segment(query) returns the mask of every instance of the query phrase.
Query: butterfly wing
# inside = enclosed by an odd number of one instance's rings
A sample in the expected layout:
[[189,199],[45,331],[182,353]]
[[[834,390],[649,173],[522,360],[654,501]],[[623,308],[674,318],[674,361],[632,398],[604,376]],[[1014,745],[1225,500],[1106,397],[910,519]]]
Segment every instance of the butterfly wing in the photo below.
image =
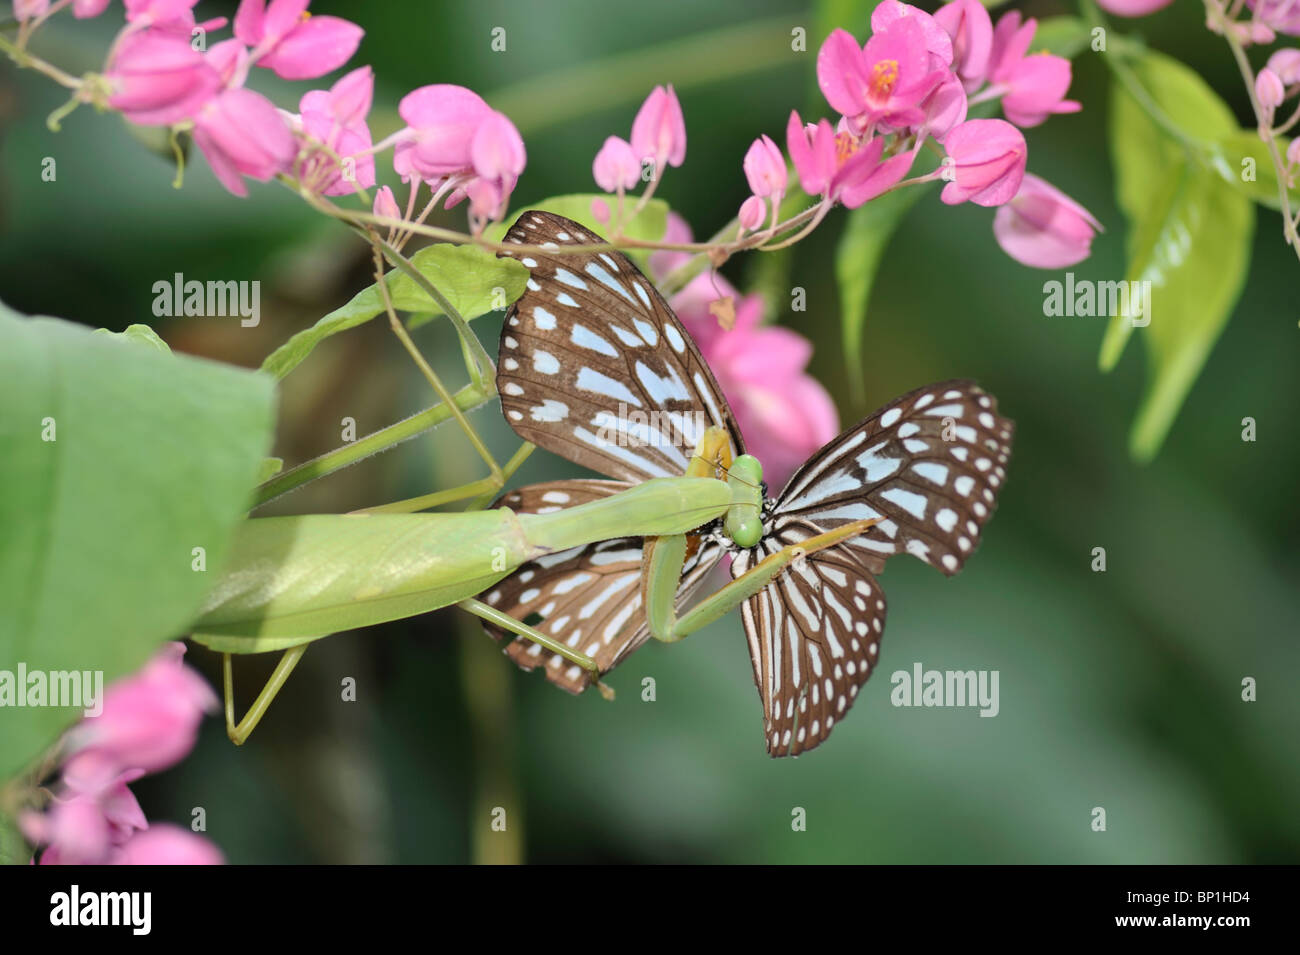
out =
[[[527,562],[483,596],[483,601],[595,660],[602,674],[610,671],[650,637],[640,590],[642,539],[625,537],[561,551]],[[506,506],[520,513],[543,513],[581,504],[628,488],[627,482],[594,480],[567,480],[528,486],[504,495],[495,506]],[[581,693],[590,683],[589,673],[563,657],[492,624],[484,624],[486,631],[499,641],[510,639],[504,651],[523,669],[543,668],[549,681],[573,694]],[[679,606],[693,594],[725,551],[719,544],[697,537],[686,561],[678,591]]]
[[881,519],[863,534],[797,561],[743,606],[743,620],[764,713],[766,745],[772,756],[796,755],[818,745],[844,715],[877,662],[886,609],[884,594],[874,577],[893,554],[910,553],[949,575],[956,574],[977,545],[982,528],[992,514],[1005,473],[1014,424],[997,413],[996,401],[970,381],[949,381],[918,389],[893,401],[822,448],[791,479],[774,504],[767,533],[758,547],[741,553],[732,561],[732,575],[739,576],[771,553],[854,520]]
[[[818,746],[845,715],[876,665],[886,612],[883,590],[851,549],[838,547],[819,551],[793,562],[783,573],[742,605],[742,618],[764,715],[766,748],[771,756],[794,756]],[[788,523],[782,538],[767,537],[756,548],[737,553],[730,569],[734,578],[741,575],[771,553],[819,533],[815,527]]]
[[998,414],[995,399],[970,381],[949,381],[921,388],[894,400],[822,448],[792,477],[775,504],[772,532],[780,539],[787,524],[813,526],[827,532],[851,520],[881,518],[880,523],[846,543],[869,570],[879,574],[887,557],[908,552],[950,576],[958,572],[978,544],[983,526],[993,513],[1010,452],[1014,423]]
[[561,246],[598,244],[604,241],[573,220],[545,212],[525,211],[508,231],[504,243],[543,247],[539,250],[501,253],[521,261],[532,272],[523,295],[508,311],[500,346],[497,382],[506,419],[520,437],[601,474],[627,481],[682,475],[706,427],[721,426],[731,435],[733,455],[744,452],[740,434],[722,392],[692,339],[652,284],[625,256],[616,251],[563,253]]

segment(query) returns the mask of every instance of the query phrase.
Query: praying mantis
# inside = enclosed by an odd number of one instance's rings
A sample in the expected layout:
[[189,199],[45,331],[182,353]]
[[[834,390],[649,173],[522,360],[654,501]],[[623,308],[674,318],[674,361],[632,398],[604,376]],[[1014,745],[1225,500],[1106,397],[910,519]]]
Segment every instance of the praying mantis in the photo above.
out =
[[[515,636],[506,653],[527,670],[544,664],[548,680],[576,694],[592,683],[609,696],[599,678],[648,638],[673,643],[741,607],[771,756],[799,755],[824,741],[877,665],[886,604],[876,577],[892,555],[908,553],[949,576],[960,571],[994,509],[1015,425],[998,415],[995,400],[971,381],[939,382],[901,395],[824,445],[800,467],[777,497],[768,499],[761,463],[748,453],[724,396],[690,336],[656,290],[624,255],[589,250],[601,241],[572,219],[530,210],[507,232],[507,251],[531,271],[526,291],[507,314],[495,380],[507,421],[525,444],[503,470],[453,403],[450,412],[489,467],[493,493],[536,443],[613,479],[537,484],[505,495],[512,506],[482,512],[484,481],[371,510],[382,513],[255,519],[245,523],[223,577],[203,608],[193,638],[223,653],[227,731],[236,744],[245,741],[312,639],[455,604],[483,619],[490,634]],[[234,721],[230,654],[285,651],[245,719]],[[452,398],[407,336],[385,292],[391,326],[445,403]],[[685,609],[692,593],[728,552],[732,581]],[[469,498],[475,501],[460,514],[400,513]],[[628,403],[653,415],[626,414]]]

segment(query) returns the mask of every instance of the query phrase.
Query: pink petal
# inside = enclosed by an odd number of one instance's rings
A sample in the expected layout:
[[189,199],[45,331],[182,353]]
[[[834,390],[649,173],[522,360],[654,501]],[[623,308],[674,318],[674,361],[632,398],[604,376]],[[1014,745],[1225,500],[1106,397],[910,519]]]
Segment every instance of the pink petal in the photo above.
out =
[[317,78],[338,68],[347,62],[355,52],[365,31],[352,22],[334,16],[313,16],[288,33],[272,50],[258,61],[259,65],[267,67],[284,79],[296,80]]
[[160,824],[138,833],[111,854],[108,864],[121,865],[217,865],[224,864],[224,857],[218,848],[207,839],[187,830],[171,824]]

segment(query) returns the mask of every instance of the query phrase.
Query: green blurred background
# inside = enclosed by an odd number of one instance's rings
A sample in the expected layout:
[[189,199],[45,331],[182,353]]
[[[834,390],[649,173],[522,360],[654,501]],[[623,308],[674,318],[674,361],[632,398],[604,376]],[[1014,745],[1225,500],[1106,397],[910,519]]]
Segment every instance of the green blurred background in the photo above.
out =
[[[978,556],[952,581],[913,561],[893,561],[884,578],[891,610],[880,670],[828,744],[799,760],[769,760],[744,640],[736,614],[678,646],[647,645],[610,678],[619,699],[572,698],[515,669],[463,614],[445,612],[324,640],[312,649],[249,743],[236,750],[213,718],[186,763],[135,785],[149,817],[185,823],[198,805],[230,862],[414,862],[484,860],[663,862],[1300,862],[1300,705],[1297,701],[1300,538],[1297,504],[1297,263],[1274,214],[1264,211],[1244,297],[1155,463],[1139,468],[1126,456],[1127,431],[1143,387],[1142,347],[1132,347],[1114,374],[1097,372],[1101,319],[1043,317],[1042,273],[1014,264],[991,240],[991,210],[943,207],[933,191],[920,202],[884,258],[865,331],[866,405],[850,404],[832,263],[843,212],[762,276],[773,288],[805,287],[808,312],[774,315],[816,342],[812,370],[836,397],[846,423],[911,387],[953,376],[976,377],[1019,425],[1007,486]],[[775,2],[326,3],[312,8],[355,18],[368,32],[354,63],[376,67],[375,137],[396,129],[395,102],[410,88],[438,81],[468,85],[513,117],[528,143],[529,163],[514,204],[591,188],[590,160],[607,134],[627,135],[635,109],[654,83],[676,83],[690,132],[687,165],[667,175],[659,192],[705,235],[732,216],[747,193],[739,162],[756,134],[781,135],[790,109],[823,116],[813,77],[816,47],[833,24],[865,34],[850,2],[819,7]],[[82,108],[52,135],[43,120],[62,100],[50,82],[6,68],[0,74],[0,297],[12,307],[114,328],[148,322],[175,348],[248,366],[369,282],[366,250],[276,186],[255,186],[249,201],[226,195],[196,156],[181,191],[171,189],[172,168],[117,119]],[[345,415],[365,434],[434,402],[418,373],[381,322],[331,340],[284,383],[275,453],[292,465],[338,445]],[[1121,278],[1125,227],[1115,206],[1105,138],[1109,75],[1095,54],[1077,57],[1072,94],[1086,109],[1029,132],[1030,168],[1084,203],[1106,226],[1078,277]],[[481,476],[462,437],[447,427],[280,500],[264,513],[339,511],[421,493]],[[1246,121],[1250,108],[1223,41],[1204,32],[1201,5],[1181,1],[1157,17],[1117,24],[1196,67]],[[228,319],[153,319],[151,286],[177,271],[198,279],[260,279],[263,323],[249,330]],[[974,709],[907,709],[890,706],[889,674],[919,661],[928,668],[1000,670],[1001,714],[982,720]],[[95,22],[56,24],[35,47],[73,74],[97,68],[120,12]],[[455,379],[455,341],[438,322],[417,332],[419,345]],[[518,443],[492,406],[474,416],[502,461]],[[242,709],[270,670],[271,659],[236,661]],[[538,452],[518,482],[574,475],[569,463]],[[282,84],[258,70],[256,85],[289,109],[311,84]],[[761,278],[752,255],[723,269],[744,289]],[[188,656],[219,687],[219,658],[195,646]],[[1021,5],[1039,18],[1074,11],[1058,3]],[[494,353],[499,316],[476,323]],[[808,30],[808,53],[789,50],[792,27]],[[1258,680],[1258,703],[1241,702],[1242,678]],[[489,831],[494,806],[507,810],[507,833]],[[343,678],[357,679],[358,702],[340,701]],[[235,5],[203,1],[200,15],[231,14]],[[1258,441],[1240,440],[1244,416],[1258,420]],[[1090,830],[1093,806],[1107,810],[1107,832]],[[45,156],[57,158],[57,182],[39,178]],[[1091,572],[1092,549],[1106,548],[1107,572]],[[657,701],[641,702],[643,677],[656,678]],[[492,28],[506,28],[507,51],[492,52]],[[791,831],[794,808],[807,810],[807,832]]]

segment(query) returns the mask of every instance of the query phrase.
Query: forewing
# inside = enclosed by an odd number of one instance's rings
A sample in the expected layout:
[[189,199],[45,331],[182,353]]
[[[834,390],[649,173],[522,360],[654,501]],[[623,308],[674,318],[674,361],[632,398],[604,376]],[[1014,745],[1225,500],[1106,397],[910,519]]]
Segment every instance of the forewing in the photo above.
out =
[[[794,756],[818,746],[847,712],[876,665],[886,612],[884,593],[866,567],[848,550],[833,547],[798,559],[742,606],[742,617],[764,715],[765,739],[770,756]],[[757,548],[736,554],[730,570],[736,578],[786,543],[796,543],[816,533],[816,528],[788,526],[786,542],[766,538]]]
[[731,435],[733,455],[743,452],[739,431],[717,383],[690,336],[651,283],[625,256],[616,251],[561,253],[561,246],[598,244],[604,240],[570,219],[539,211],[525,211],[508,231],[504,243],[544,247],[544,251],[502,252],[522,262],[532,272],[523,295],[508,311],[500,346],[497,382],[506,419],[520,437],[592,470],[626,481],[682,475],[706,427],[721,426]]
[[949,381],[918,389],[894,400],[824,447],[793,476],[775,504],[772,533],[779,537],[786,523],[794,521],[827,531],[853,520],[880,518],[880,523],[846,543],[869,570],[879,573],[888,557],[908,552],[948,575],[957,573],[978,544],[983,526],[993,514],[1011,446],[1014,423],[997,413],[996,400],[970,381]]

